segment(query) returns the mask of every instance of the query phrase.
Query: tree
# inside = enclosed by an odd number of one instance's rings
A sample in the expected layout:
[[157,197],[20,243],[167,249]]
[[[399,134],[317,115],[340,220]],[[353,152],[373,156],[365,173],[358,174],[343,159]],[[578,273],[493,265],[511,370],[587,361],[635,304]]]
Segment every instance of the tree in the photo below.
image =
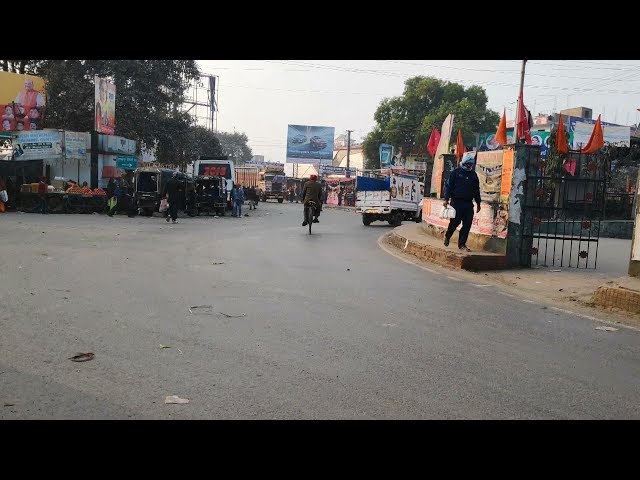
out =
[[205,155],[212,156],[219,156],[223,155],[220,143],[215,133],[205,127],[197,126],[189,126],[174,137],[171,144],[165,144],[157,149],[156,154],[157,160],[162,163],[178,164],[185,165],[196,160],[201,156]]
[[217,132],[216,135],[219,139],[223,154],[223,155],[227,155],[231,158],[236,160],[238,164],[242,164],[250,160],[253,156],[251,148],[248,145],[248,138],[246,134],[234,132],[233,133]]
[[199,76],[199,70],[194,60],[34,60],[28,61],[4,60],[2,66],[7,72],[11,69],[40,76],[45,79],[48,100],[45,121],[45,127],[79,131],[94,131],[94,97],[95,93],[94,76],[107,77],[116,84],[116,117],[115,134],[136,140],[140,149],[146,146],[159,149],[166,156],[180,156],[179,148],[186,140],[179,137],[187,134],[191,121],[190,115],[179,111],[189,82]]
[[406,80],[403,95],[396,97],[383,99],[374,114],[376,126],[365,138],[363,144],[368,168],[379,168],[379,156],[378,151],[380,143],[388,143],[394,146],[399,155],[418,154],[429,156],[425,147],[433,127],[440,129],[443,121],[450,112],[454,114],[454,131],[462,130],[464,143],[468,145],[475,143],[475,133],[490,131],[496,128],[500,118],[497,112],[487,109],[487,96],[485,90],[478,86],[465,87],[459,84],[430,77],[417,76]]

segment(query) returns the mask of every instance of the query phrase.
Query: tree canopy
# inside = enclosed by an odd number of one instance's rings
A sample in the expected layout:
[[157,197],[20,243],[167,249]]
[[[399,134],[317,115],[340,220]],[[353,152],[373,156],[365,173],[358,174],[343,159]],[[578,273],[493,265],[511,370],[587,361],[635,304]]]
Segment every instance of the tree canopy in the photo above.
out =
[[228,133],[222,132],[217,132],[216,135],[219,139],[222,151],[224,155],[227,155],[235,160],[238,164],[242,164],[252,159],[252,151],[248,144],[248,138],[245,133],[229,132]]
[[426,146],[433,127],[440,129],[443,121],[449,113],[455,114],[452,137],[453,143],[458,130],[462,130],[463,138],[466,145],[475,144],[475,133],[490,131],[496,128],[500,118],[499,114],[487,108],[487,96],[485,90],[477,85],[466,88],[460,84],[441,80],[431,77],[418,76],[406,79],[403,95],[396,97],[383,99],[373,115],[377,125],[365,138],[363,144],[368,168],[379,168],[379,143],[387,143],[393,145],[401,155],[416,154],[429,155]]

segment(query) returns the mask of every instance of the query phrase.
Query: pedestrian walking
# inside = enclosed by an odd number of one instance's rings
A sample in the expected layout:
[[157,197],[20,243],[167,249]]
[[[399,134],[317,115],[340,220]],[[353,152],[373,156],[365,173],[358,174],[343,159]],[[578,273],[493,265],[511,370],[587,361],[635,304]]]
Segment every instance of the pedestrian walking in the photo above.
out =
[[178,211],[180,184],[177,178],[178,172],[174,171],[172,177],[172,178],[168,180],[163,189],[162,196],[167,199],[169,206],[168,210],[165,212],[166,222],[168,223],[170,217],[173,224],[177,223]]
[[244,202],[245,198],[244,191],[241,184],[237,184],[235,189],[233,191],[233,202],[234,200],[232,215],[234,217],[242,217],[242,206]]
[[450,219],[449,225],[445,234],[444,245],[448,246],[452,235],[460,224],[462,224],[458,239],[458,249],[469,252],[471,251],[466,244],[472,223],[474,213],[472,200],[475,200],[477,206],[476,213],[479,213],[481,209],[481,200],[479,186],[479,179],[476,173],[473,169],[474,161],[473,157],[468,156],[462,159],[460,166],[452,171],[445,186],[445,193],[443,206],[447,207],[450,201],[456,212],[455,218]]

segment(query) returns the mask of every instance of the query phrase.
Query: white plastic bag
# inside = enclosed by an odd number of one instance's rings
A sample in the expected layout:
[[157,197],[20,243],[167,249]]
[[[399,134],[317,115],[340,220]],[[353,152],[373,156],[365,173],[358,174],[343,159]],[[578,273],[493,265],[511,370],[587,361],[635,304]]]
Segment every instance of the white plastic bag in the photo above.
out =
[[163,198],[160,203],[159,210],[159,212],[165,212],[167,209],[168,211],[169,206],[168,202],[166,198]]
[[450,219],[455,218],[456,214],[456,213],[455,209],[450,205],[445,206],[447,207],[443,206],[440,214],[440,218],[446,219]]
[[0,191],[0,201],[4,202],[8,202],[8,195],[6,191],[7,190],[4,190]]

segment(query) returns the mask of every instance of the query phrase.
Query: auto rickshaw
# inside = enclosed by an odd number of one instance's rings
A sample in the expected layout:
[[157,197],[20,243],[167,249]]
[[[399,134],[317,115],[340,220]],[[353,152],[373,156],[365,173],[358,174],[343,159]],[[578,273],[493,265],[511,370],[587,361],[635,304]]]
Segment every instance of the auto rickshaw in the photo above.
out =
[[191,216],[196,216],[205,211],[209,215],[213,213],[221,216],[225,216],[226,200],[226,178],[218,176],[196,176],[194,179],[193,201],[191,201],[191,195],[186,196],[189,204],[194,203],[187,213]]
[[[158,213],[163,190],[167,182],[173,175],[175,171],[167,168],[149,167],[143,167],[135,170],[135,193],[136,205],[141,215],[152,216],[154,212]],[[178,210],[181,210],[192,217],[195,206],[193,203],[188,201],[188,197],[193,196],[194,186],[193,176],[178,171],[177,179],[181,184],[181,194],[179,200]]]

